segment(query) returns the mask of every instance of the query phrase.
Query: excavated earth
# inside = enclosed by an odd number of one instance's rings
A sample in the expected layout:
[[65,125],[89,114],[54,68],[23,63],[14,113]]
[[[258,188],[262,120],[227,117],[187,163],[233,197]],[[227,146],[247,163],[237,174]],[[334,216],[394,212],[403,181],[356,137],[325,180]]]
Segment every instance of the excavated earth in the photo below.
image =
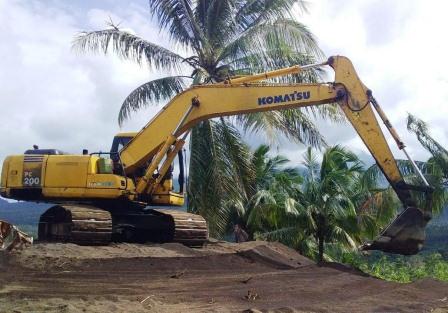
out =
[[193,249],[177,244],[149,245],[125,244],[114,244],[104,247],[83,247],[71,244],[38,244],[20,251],[0,254],[0,312],[261,312],[448,312],[448,283],[427,279],[408,284],[401,284],[379,280],[338,264],[331,264],[321,267],[294,251],[278,243],[252,242],[237,244],[214,241],[202,249]]

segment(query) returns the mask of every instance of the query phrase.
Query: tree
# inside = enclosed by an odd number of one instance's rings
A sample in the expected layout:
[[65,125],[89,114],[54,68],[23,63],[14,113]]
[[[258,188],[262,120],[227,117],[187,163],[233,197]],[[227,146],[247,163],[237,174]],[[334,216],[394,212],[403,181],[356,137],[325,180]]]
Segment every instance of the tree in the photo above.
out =
[[302,215],[308,219],[307,224],[311,226],[309,230],[316,242],[318,247],[318,254],[317,258],[318,262],[323,262],[324,246],[326,242],[337,242],[348,245],[355,248],[357,240],[355,236],[359,234],[355,204],[352,199],[354,194],[357,180],[360,174],[364,170],[362,164],[355,154],[339,146],[335,146],[325,150],[320,167],[316,161],[316,157],[313,154],[311,148],[306,152],[304,163],[306,169],[305,176],[305,183],[303,187],[303,204],[298,206]]
[[[119,115],[120,124],[129,117],[131,113],[149,104],[154,104],[168,100],[191,84],[203,84],[220,82],[231,76],[249,74],[291,65],[309,63],[321,58],[322,54],[313,36],[306,26],[294,19],[291,12],[294,5],[303,11],[306,6],[302,0],[149,0],[149,7],[161,30],[168,32],[171,40],[177,46],[179,51],[173,51],[120,29],[111,22],[109,29],[82,33],[75,40],[74,47],[81,51],[112,52],[125,59],[148,65],[151,71],[163,71],[175,74],[148,82],[135,89],[123,102]],[[310,119],[309,113],[329,118],[339,119],[337,108],[332,106],[325,106],[315,109],[300,110],[291,109],[280,112],[258,113],[202,122],[192,130],[190,145],[191,152],[190,165],[190,178],[188,192],[188,210],[203,215],[209,220],[211,233],[216,236],[222,234],[227,223],[231,205],[247,200],[246,188],[244,178],[250,172],[247,161],[247,149],[243,143],[239,129],[253,132],[264,131],[272,140],[279,134],[297,142],[307,143],[315,147],[324,144],[324,140]],[[319,71],[317,70],[276,80],[284,82],[313,82],[319,78]]]
[[[448,201],[448,151],[431,136],[427,125],[425,122],[411,114],[408,114],[407,125],[409,131],[414,133],[419,141],[423,146],[432,156],[425,162],[419,162],[418,164],[425,175],[429,183],[434,189],[432,203],[432,209],[433,213],[440,213],[446,205]],[[420,179],[412,172],[414,182]],[[418,199],[422,206],[424,203],[424,199]]]
[[361,241],[370,240],[375,239],[383,228],[388,225],[396,214],[400,206],[400,202],[395,192],[386,179],[378,165],[374,164],[362,172],[354,184],[352,200],[356,208],[357,217],[361,232]]
[[272,156],[269,155],[270,149],[268,145],[260,145],[253,153],[250,159],[255,174],[249,184],[251,188],[247,202],[236,210],[239,214],[239,218],[249,231],[252,236],[270,231],[281,226],[288,214],[293,208],[297,197],[300,192],[300,185],[303,180],[302,176],[297,168],[285,167],[289,161],[286,157],[280,155]]
[[277,228],[264,234],[267,239],[279,240],[295,247],[302,253],[309,255],[314,255],[319,263],[323,262],[325,244],[335,242],[355,248],[360,240],[360,228],[357,218],[356,205],[353,199],[356,192],[357,182],[363,171],[362,163],[353,153],[339,146],[333,146],[324,152],[322,162],[317,162],[317,156],[310,147],[304,154],[304,161],[303,182],[291,205],[285,213],[285,217]]
[[423,146],[432,156],[427,162],[429,167],[431,167],[432,173],[436,173],[439,172],[443,178],[443,184],[446,188],[448,185],[448,151],[440,144],[430,135],[428,127],[426,123],[412,114],[408,114],[407,125],[408,130],[414,133],[419,141]]

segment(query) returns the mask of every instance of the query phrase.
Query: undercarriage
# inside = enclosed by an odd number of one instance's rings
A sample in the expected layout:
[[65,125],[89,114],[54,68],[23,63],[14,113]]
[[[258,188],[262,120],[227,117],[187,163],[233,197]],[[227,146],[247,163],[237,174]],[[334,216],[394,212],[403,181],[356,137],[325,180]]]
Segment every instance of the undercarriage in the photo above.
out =
[[82,245],[106,245],[112,242],[134,242],[138,243],[151,242],[161,243],[170,242],[176,242],[191,246],[202,246],[208,239],[207,223],[201,216],[177,210],[160,208],[153,209],[115,210],[106,210],[96,206],[88,205],[55,205],[41,215],[38,228],[38,241],[67,242]]

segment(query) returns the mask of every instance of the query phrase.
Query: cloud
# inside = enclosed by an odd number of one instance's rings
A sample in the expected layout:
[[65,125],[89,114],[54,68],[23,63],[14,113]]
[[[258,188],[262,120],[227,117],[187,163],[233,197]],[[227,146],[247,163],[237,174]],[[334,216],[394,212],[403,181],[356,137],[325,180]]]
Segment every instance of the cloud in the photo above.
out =
[[[339,54],[348,56],[353,62],[361,79],[371,89],[393,124],[408,145],[410,153],[417,159],[426,159],[429,155],[418,143],[414,135],[407,132],[405,122],[408,111],[428,122],[434,137],[444,145],[448,144],[446,120],[448,107],[445,103],[448,99],[447,77],[448,65],[444,60],[448,47],[448,43],[440,38],[440,32],[448,27],[448,20],[444,17],[448,7],[448,3],[441,1],[388,1],[382,0],[348,1],[341,3],[328,0],[311,1],[309,15],[303,17],[302,21],[309,26],[318,39],[320,44],[327,55]],[[354,132],[352,138],[345,138],[346,145],[368,152]],[[396,156],[403,159],[403,154],[399,152],[392,140],[388,140]],[[340,133],[340,129],[334,128],[334,133]]]
[[[112,56],[79,55],[72,51],[71,44],[74,37],[80,30],[104,28],[108,16],[112,16],[137,32],[151,39],[162,41],[155,29],[148,21],[144,11],[135,4],[115,12],[92,8],[84,10],[59,3],[49,7],[45,1],[0,1],[0,4],[0,82],[0,105],[1,109],[0,130],[6,140],[0,147],[0,158],[3,159],[6,155],[22,153],[34,144],[44,147],[51,147],[77,153],[83,148],[87,148],[91,151],[108,150],[114,134],[120,130],[117,125],[117,114],[123,100],[135,87],[157,76],[146,68],[124,61]],[[158,109],[153,107],[141,111],[126,125],[124,130],[139,130]]]

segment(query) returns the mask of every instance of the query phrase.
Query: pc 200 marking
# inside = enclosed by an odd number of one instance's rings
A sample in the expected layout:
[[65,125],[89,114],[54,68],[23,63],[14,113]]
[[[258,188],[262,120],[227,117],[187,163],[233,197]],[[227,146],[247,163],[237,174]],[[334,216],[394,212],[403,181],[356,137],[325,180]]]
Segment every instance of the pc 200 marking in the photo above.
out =
[[35,186],[39,186],[40,184],[40,177],[34,176],[36,174],[32,172],[34,171],[24,171],[23,176],[24,174],[23,181],[23,185],[26,186],[32,187]]
[[262,105],[289,102],[293,101],[309,99],[310,97],[310,91],[298,92],[296,91],[290,94],[278,95],[273,96],[261,97],[258,98],[258,105]]

